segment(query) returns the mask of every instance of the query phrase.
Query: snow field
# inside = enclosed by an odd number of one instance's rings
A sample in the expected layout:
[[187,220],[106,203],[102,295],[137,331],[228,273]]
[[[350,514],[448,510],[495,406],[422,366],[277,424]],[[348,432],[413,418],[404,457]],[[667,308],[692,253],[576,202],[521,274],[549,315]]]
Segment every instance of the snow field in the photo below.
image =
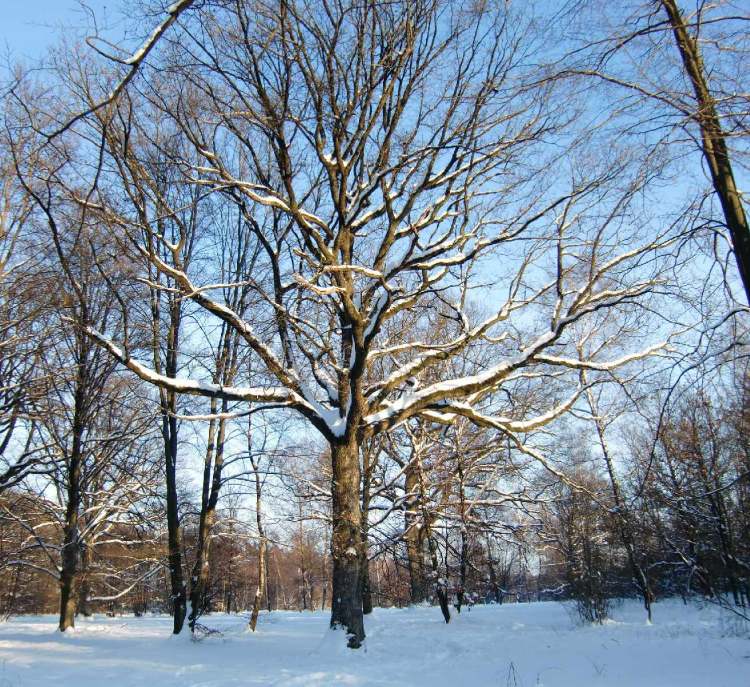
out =
[[559,603],[508,604],[501,606],[476,606],[444,625],[438,608],[376,609],[366,622],[368,637],[362,651],[347,650],[342,633],[327,631],[328,612],[300,613],[282,611],[262,615],[257,634],[246,631],[247,616],[218,614],[204,617],[204,625],[222,632],[195,643],[187,635],[170,637],[171,619],[164,617],[79,618],[74,633],[58,633],[53,616],[18,617],[0,625],[0,687],[230,687],[258,685],[320,687],[354,686],[403,687],[750,687],[750,640],[732,635],[735,624],[713,607],[698,608],[670,600],[655,604],[653,626],[647,626],[640,605],[630,600],[614,610],[613,620],[602,626],[578,626],[569,610]]

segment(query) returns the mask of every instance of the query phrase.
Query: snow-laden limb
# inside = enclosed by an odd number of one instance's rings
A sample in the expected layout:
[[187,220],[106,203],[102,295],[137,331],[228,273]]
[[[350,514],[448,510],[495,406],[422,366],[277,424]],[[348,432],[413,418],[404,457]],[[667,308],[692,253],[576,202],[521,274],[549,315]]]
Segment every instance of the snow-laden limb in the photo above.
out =
[[[560,336],[565,328],[597,305],[581,309],[578,313],[559,319],[555,328],[540,335],[533,342],[518,353],[477,374],[434,383],[423,388],[402,393],[398,399],[391,401],[383,401],[380,409],[369,414],[365,419],[367,425],[392,427],[417,414],[427,410],[436,420],[451,421],[451,408],[455,413],[505,431],[524,432],[540,427],[570,410],[582,391],[582,387],[567,401],[543,416],[521,421],[508,418],[497,418],[491,420],[474,410],[470,403],[457,403],[472,396],[472,402],[476,402],[506,380],[512,373],[532,364],[543,364],[582,370],[613,371],[630,363],[660,354],[668,349],[668,341],[660,342],[636,352],[606,361],[555,356],[544,353]],[[419,365],[419,360],[411,362],[415,367]],[[622,296],[618,292],[614,299],[618,299]]]
[[[368,389],[370,405],[376,405],[383,401],[388,393],[401,386],[406,380],[415,376],[437,363],[451,358],[486,336],[495,327],[509,318],[515,311],[528,306],[537,300],[552,287],[552,283],[547,283],[526,298],[514,301],[512,296],[493,314],[485,319],[474,327],[468,329],[451,341],[440,345],[418,344],[372,352],[376,356],[407,350],[411,347],[419,351],[412,359],[392,372],[387,378]],[[543,346],[548,340],[544,334],[544,339],[538,343]],[[503,334],[500,339],[496,339],[495,343],[503,339]]]
[[295,282],[304,288],[318,295],[324,296],[344,293],[345,291],[342,287],[336,286],[318,286],[305,279],[302,275],[296,273],[291,276]]
[[185,10],[191,4],[193,0],[177,0],[167,8],[167,18],[157,25],[139,48],[128,58],[122,61],[125,65],[136,65],[143,61],[149,52],[155,45],[161,36],[177,18],[181,12]]
[[194,284],[184,271],[173,266],[151,251],[145,249],[139,245],[138,249],[145,258],[149,259],[160,272],[174,279],[186,296],[192,300],[240,333],[242,337],[263,361],[271,373],[284,385],[294,393],[300,390],[299,377],[294,369],[290,369],[280,360],[266,343],[253,330],[248,322],[228,306],[208,297],[198,288]]
[[325,265],[321,268],[323,272],[345,272],[360,273],[368,277],[375,279],[384,279],[384,273],[362,265],[346,264],[338,264],[336,265]]
[[108,95],[68,120],[47,136],[49,141],[57,137],[79,121],[115,102],[135,76],[148,55],[154,48],[160,39],[178,18],[186,10],[193,4],[194,0],[177,0],[167,8],[167,17],[156,26],[141,46],[129,57],[121,60],[107,54],[107,58],[127,66],[128,70],[124,77],[115,85]]
[[[327,436],[339,437],[343,435],[347,422],[347,413],[340,413],[338,409],[327,407],[317,399],[315,394],[302,381],[295,385],[298,391],[283,387],[274,388],[262,387],[245,387],[229,386],[177,376],[173,377],[160,374],[130,356],[118,346],[102,334],[91,327],[87,327],[84,332],[94,339],[116,359],[140,378],[156,386],[176,393],[260,404],[276,407],[286,407],[297,410],[307,417]],[[207,415],[199,419],[216,419],[217,415]]]
[[528,433],[545,426],[567,413],[575,404],[585,389],[581,385],[565,401],[552,407],[544,413],[522,420],[514,419],[506,416],[488,415],[478,411],[468,403],[450,402],[441,405],[440,410],[430,410],[422,414],[428,417],[447,424],[452,424],[457,417],[465,417],[480,426],[494,428],[503,432]]
[[381,425],[392,426],[423,409],[436,405],[449,399],[460,399],[477,392],[483,392],[498,384],[508,375],[531,360],[533,356],[556,338],[556,332],[549,331],[541,335],[529,346],[523,349],[517,354],[479,373],[437,382],[418,390],[404,393],[395,401],[384,401],[381,409],[368,415],[364,421],[369,425]]
[[94,339],[116,359],[140,378],[158,387],[168,389],[177,393],[207,397],[220,398],[235,401],[291,405],[297,400],[289,390],[282,388],[278,389],[258,387],[243,387],[223,386],[215,383],[199,381],[183,377],[171,377],[157,373],[152,369],[133,358],[105,336],[91,327],[87,327],[84,332]]
[[625,355],[613,360],[607,361],[600,361],[580,359],[542,354],[537,355],[536,358],[539,362],[581,370],[602,371],[604,372],[613,370],[635,361],[642,360],[646,358],[666,354],[669,350],[669,343],[666,341],[662,341],[641,350],[637,352]]
[[4,567],[10,567],[17,566],[26,567],[49,576],[58,582],[60,578],[59,572],[53,569],[47,568],[24,559],[10,559],[4,562]]
[[281,211],[294,217],[301,227],[315,237],[318,247],[323,249],[325,244],[315,231],[316,227],[324,231],[326,235],[331,236],[330,228],[323,218],[286,200],[275,190],[267,186],[247,181],[233,175],[226,166],[222,165],[218,156],[214,153],[201,147],[200,152],[217,166],[208,168],[200,165],[190,166],[196,171],[207,172],[211,175],[207,178],[202,175],[191,179],[192,183],[212,188],[237,189],[248,198],[254,202],[264,207]]

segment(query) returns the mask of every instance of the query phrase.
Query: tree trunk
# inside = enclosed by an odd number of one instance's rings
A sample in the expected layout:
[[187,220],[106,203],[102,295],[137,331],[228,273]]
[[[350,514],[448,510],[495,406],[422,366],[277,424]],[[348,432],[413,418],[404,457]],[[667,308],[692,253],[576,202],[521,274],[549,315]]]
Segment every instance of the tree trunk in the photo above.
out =
[[60,602],[59,629],[62,633],[69,628],[74,627],[75,621],[76,599],[76,579],[78,552],[77,530],[70,530],[66,523],[62,555],[62,564],[59,584],[60,588]]
[[[178,500],[176,478],[176,462],[178,446],[177,437],[177,419],[172,415],[165,415],[163,419],[165,444],[167,504],[168,553],[171,598],[173,610],[173,634],[178,634],[182,631],[187,609],[185,583],[182,568],[181,537],[178,508]],[[175,398],[173,393],[169,393],[170,399],[170,407],[174,410],[176,406]]]
[[89,601],[90,591],[89,567],[91,562],[91,549],[87,546],[83,546],[80,556],[80,572],[79,576],[80,582],[77,597],[77,612],[85,617],[91,616],[91,610]]
[[459,614],[464,602],[466,580],[467,576],[468,542],[465,525],[464,523],[461,529],[460,538],[461,536],[460,557],[460,561],[459,584],[456,595],[456,608]]
[[689,32],[675,0],[661,0],[661,4],[668,17],[685,70],[691,81],[698,106],[696,118],[701,134],[701,148],[710,172],[713,186],[721,204],[726,224],[730,232],[736,261],[748,303],[750,303],[750,230],[740,195],[737,189],[724,133],[716,107],[716,102],[709,88],[698,42]]
[[250,629],[254,632],[256,628],[264,593],[265,592],[267,597],[266,584],[266,558],[267,542],[265,536],[261,535],[259,546],[258,561],[258,582],[255,594],[251,616],[249,623]]
[[[72,445],[67,467],[67,500],[63,533],[63,542],[61,552],[59,629],[62,632],[74,626],[77,600],[77,581],[80,551],[79,528],[79,512],[81,500],[81,476],[83,456],[84,417],[86,400],[85,396],[84,363],[79,363],[76,384],[72,433]],[[81,360],[87,357],[83,354]]]
[[427,536],[433,573],[435,580],[435,591],[438,598],[440,608],[446,624],[449,623],[451,618],[448,600],[448,594],[446,582],[440,578],[439,571],[439,563],[437,553],[437,547],[431,534],[428,530]]
[[262,485],[259,470],[259,465],[252,451],[251,428],[249,419],[248,424],[248,451],[254,474],[256,502],[256,522],[259,538],[258,563],[258,581],[253,604],[252,612],[249,624],[251,631],[255,631],[264,592],[270,612],[270,602],[267,587],[267,541],[263,524],[262,511]]
[[[173,634],[178,634],[182,631],[187,610],[186,590],[182,567],[181,535],[179,517],[176,477],[178,450],[178,423],[176,418],[177,398],[176,392],[160,389],[160,400],[161,428],[164,447],[168,544],[168,562],[173,621]],[[157,288],[151,288],[151,301],[152,351],[155,371],[168,377],[176,378],[179,365],[179,342],[181,322],[181,299],[168,296],[168,326],[166,334],[166,350],[162,367],[162,331],[161,300],[162,292]],[[155,281],[159,281],[158,273],[149,275]],[[149,249],[154,250],[153,244]]]
[[347,634],[349,648],[359,648],[365,637],[363,617],[361,579],[360,581],[361,541],[360,471],[359,448],[356,441],[349,439],[331,444],[332,476],[332,508],[333,528],[331,542],[332,570],[331,629],[343,628]]
[[369,575],[368,543],[369,531],[369,522],[368,515],[370,504],[371,492],[371,462],[369,452],[365,452],[364,456],[365,464],[365,472],[362,484],[362,510],[361,543],[360,579],[363,611],[365,615],[372,613],[373,608],[372,597]]
[[419,482],[416,467],[410,463],[405,470],[406,509],[404,515],[405,523],[405,538],[410,584],[410,602],[416,604],[424,602],[427,596],[424,563],[424,528],[417,513],[419,508]]
[[588,403],[595,418],[595,425],[600,446],[607,470],[616,512],[616,521],[622,543],[625,548],[635,585],[642,598],[647,615],[648,624],[652,623],[652,604],[655,598],[646,573],[640,562],[637,552],[636,541],[631,513],[626,503],[615,468],[606,435],[606,428],[593,393],[589,388],[587,392]]
[[450,622],[451,617],[449,607],[448,598],[447,581],[441,578],[440,574],[437,544],[436,543],[432,533],[431,520],[427,507],[426,490],[421,461],[418,452],[415,456],[419,491],[419,499],[422,515],[423,527],[428,546],[433,575],[435,592],[437,596],[442,614],[446,624]]
[[[212,531],[215,523],[216,511],[221,484],[226,426],[226,421],[222,419],[217,421],[212,420],[209,425],[208,440],[204,465],[201,508],[196,555],[191,580],[189,627],[193,632],[198,619],[202,613],[210,576],[209,556]],[[211,407],[211,414],[216,414],[217,402],[212,398]],[[226,413],[228,406],[227,401],[222,401],[221,413]]]
[[459,557],[460,555],[459,583],[456,595],[456,608],[458,613],[460,613],[464,600],[467,572],[468,546],[468,541],[466,519],[467,514],[466,510],[463,467],[459,458],[458,466],[459,488],[459,499],[461,523],[460,537],[461,541]]

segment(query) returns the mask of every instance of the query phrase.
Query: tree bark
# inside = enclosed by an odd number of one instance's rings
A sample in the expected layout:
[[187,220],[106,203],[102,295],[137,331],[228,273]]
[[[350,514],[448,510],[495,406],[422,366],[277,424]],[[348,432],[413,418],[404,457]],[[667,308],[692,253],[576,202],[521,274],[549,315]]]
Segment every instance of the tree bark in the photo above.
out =
[[365,468],[362,483],[362,510],[361,543],[360,579],[363,611],[365,615],[372,613],[373,608],[369,572],[368,544],[369,532],[369,521],[368,514],[370,506],[371,492],[372,469],[373,465],[372,458],[369,451],[363,451],[364,462]]
[[365,637],[362,602],[362,592],[360,576],[361,554],[361,540],[360,469],[359,448],[355,440],[345,438],[331,444],[332,476],[332,509],[333,527],[331,543],[332,569],[331,629],[343,628],[347,634],[349,648],[359,648]]
[[74,517],[66,518],[62,551],[62,561],[59,584],[60,588],[60,600],[59,629],[62,633],[69,628],[74,627],[75,619],[77,588],[78,543],[77,520],[77,513]]
[[[204,464],[201,511],[200,515],[196,556],[191,576],[190,613],[188,620],[191,631],[194,631],[198,619],[204,610],[203,606],[210,575],[209,557],[212,531],[215,523],[216,511],[220,489],[223,464],[226,423],[224,419],[210,421],[209,425],[208,442]],[[216,399],[211,400],[211,413],[215,414],[217,410]],[[221,413],[226,413],[228,405],[226,401],[222,401]]]
[[258,582],[255,594],[251,616],[249,623],[250,629],[254,632],[256,628],[264,593],[268,596],[266,588],[266,572],[267,568],[266,561],[267,541],[264,535],[261,535],[259,544],[258,561]]
[[[177,402],[177,394],[173,390],[160,389],[160,408],[162,437],[164,446],[168,543],[168,561],[173,621],[173,634],[178,634],[182,631],[187,611],[186,590],[182,567],[181,535],[176,478],[178,451],[178,423],[176,418]],[[176,377],[178,372],[181,317],[181,300],[173,296],[168,296],[167,307],[168,324],[166,336],[166,350],[162,367],[161,298],[160,289],[152,287],[150,295],[152,336],[151,344],[155,370],[171,378]],[[149,236],[149,251],[155,251]],[[151,278],[158,282],[159,277],[151,273]]]
[[256,522],[259,539],[258,562],[258,579],[249,626],[251,630],[255,632],[264,592],[270,612],[270,602],[267,587],[267,572],[268,568],[267,557],[267,540],[263,524],[262,511],[262,486],[258,463],[252,451],[251,431],[250,418],[248,424],[248,451],[254,474],[256,505]]
[[427,507],[426,489],[421,460],[418,453],[415,452],[415,461],[417,472],[419,492],[419,498],[422,514],[423,527],[428,546],[434,581],[435,592],[437,596],[442,614],[446,624],[449,623],[451,618],[448,599],[447,581],[441,578],[440,574],[437,544],[436,543],[432,533],[431,520]]
[[458,468],[459,488],[459,500],[461,523],[460,537],[461,541],[460,549],[459,574],[459,583],[456,595],[456,609],[459,614],[463,605],[467,574],[468,552],[468,540],[466,518],[466,508],[463,467],[459,456]]
[[[177,421],[174,415],[164,414],[163,418],[165,450],[167,501],[168,557],[171,597],[173,609],[173,634],[178,634],[182,631],[187,610],[186,589],[182,569],[181,532],[179,519],[176,477],[176,463],[178,447],[177,438]],[[169,391],[169,404],[173,411],[176,407],[175,395]]]
[[90,589],[89,569],[91,561],[91,548],[83,545],[80,556],[80,569],[78,590],[77,599],[77,612],[85,617],[91,616],[91,609],[89,601]]
[[424,602],[427,597],[424,560],[424,528],[417,513],[419,506],[419,482],[416,466],[411,463],[406,467],[405,474],[406,508],[404,516],[405,520],[405,537],[410,583],[410,602],[416,604]]
[[72,442],[70,454],[68,458],[67,483],[67,498],[61,555],[59,631],[63,632],[69,628],[74,627],[77,601],[77,581],[80,551],[79,528],[79,512],[81,500],[81,477],[83,458],[83,438],[85,423],[84,419],[86,402],[85,393],[86,385],[84,377],[85,373],[87,345],[84,341],[81,356],[79,360],[76,382],[73,415]]

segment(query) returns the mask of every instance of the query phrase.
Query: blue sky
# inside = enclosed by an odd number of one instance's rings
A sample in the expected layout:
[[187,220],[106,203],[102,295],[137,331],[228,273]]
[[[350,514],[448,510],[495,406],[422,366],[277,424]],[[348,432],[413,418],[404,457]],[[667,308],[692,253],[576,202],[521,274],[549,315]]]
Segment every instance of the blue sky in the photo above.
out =
[[[55,42],[64,30],[79,29],[88,24],[87,18],[81,7],[79,0],[0,0],[0,52],[4,55],[9,51],[13,60],[32,60],[41,56],[47,47]],[[115,14],[119,5],[119,0],[87,0],[86,4],[100,17],[108,10]]]

